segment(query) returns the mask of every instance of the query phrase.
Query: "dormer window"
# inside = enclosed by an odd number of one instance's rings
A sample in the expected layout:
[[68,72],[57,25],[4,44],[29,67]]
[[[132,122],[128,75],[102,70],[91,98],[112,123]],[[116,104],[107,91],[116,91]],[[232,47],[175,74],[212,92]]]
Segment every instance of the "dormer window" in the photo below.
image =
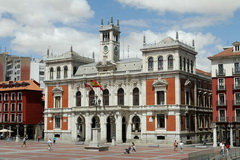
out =
[[240,47],[238,46],[234,46],[235,48],[235,52],[239,52],[240,50],[239,49]]
[[240,42],[239,41],[235,41],[237,42],[232,43],[233,47],[233,51],[236,52],[240,52]]

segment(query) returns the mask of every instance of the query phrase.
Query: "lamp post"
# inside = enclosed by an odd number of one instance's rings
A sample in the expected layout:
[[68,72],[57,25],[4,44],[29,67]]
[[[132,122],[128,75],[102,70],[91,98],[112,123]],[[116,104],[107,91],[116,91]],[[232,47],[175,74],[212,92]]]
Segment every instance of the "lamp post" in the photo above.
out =
[[[101,100],[97,98],[99,97],[96,95],[95,94],[95,99],[93,99],[93,104],[96,108],[95,115],[96,118],[97,116],[97,109],[100,105],[101,104]],[[95,128],[97,128],[97,120],[95,117]]]

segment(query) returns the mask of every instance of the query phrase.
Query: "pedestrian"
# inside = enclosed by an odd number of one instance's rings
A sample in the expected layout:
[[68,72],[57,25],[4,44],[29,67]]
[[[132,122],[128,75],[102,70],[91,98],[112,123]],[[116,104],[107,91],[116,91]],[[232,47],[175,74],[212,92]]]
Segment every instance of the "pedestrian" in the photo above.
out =
[[1,139],[2,141],[4,136],[2,132],[1,134]]
[[39,143],[41,137],[39,135],[37,138],[37,139]]
[[223,141],[222,141],[219,146],[220,146],[220,154],[223,155],[224,155],[225,145]]
[[230,144],[228,142],[225,147],[226,147],[226,150],[228,156],[230,152]]
[[184,144],[181,140],[179,144],[180,150],[183,154],[183,150]]
[[50,138],[47,143],[48,145],[48,150],[51,151],[52,147],[52,142]]
[[136,153],[136,146],[134,142],[132,142],[132,153]]
[[53,140],[53,144],[57,143],[56,142],[56,137],[54,135]]
[[21,147],[25,146],[26,147],[27,147],[26,142],[26,137],[23,138],[23,143]]
[[176,140],[175,140],[173,144],[174,148],[174,150],[175,152],[178,146],[178,144]]

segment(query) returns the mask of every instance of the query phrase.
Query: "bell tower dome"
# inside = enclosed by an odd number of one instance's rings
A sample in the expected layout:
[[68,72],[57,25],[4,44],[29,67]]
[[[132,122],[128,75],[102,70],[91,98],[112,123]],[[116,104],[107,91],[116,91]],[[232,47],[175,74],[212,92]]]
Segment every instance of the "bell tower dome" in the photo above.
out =
[[99,31],[100,33],[100,48],[101,60],[104,61],[116,62],[119,61],[120,55],[120,31],[119,20],[117,20],[117,25],[114,25],[113,23],[113,19],[111,16],[111,21],[106,25],[105,26],[102,19],[101,22],[101,26]]

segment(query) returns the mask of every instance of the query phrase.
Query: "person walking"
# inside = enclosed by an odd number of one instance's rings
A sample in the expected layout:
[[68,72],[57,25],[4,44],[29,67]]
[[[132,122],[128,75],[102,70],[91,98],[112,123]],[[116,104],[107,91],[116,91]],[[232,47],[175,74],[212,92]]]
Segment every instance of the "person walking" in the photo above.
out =
[[180,150],[183,154],[183,150],[184,144],[181,140],[179,144]]
[[224,156],[225,146],[224,142],[222,141],[219,146],[220,146],[220,154]]
[[136,146],[134,142],[132,142],[132,153],[136,153]]
[[41,137],[39,135],[37,138],[37,139],[39,143]]
[[56,137],[53,137],[53,144],[57,143],[56,142]]
[[228,142],[225,147],[226,147],[226,152],[228,156],[230,152],[230,144]]
[[21,147],[25,146],[26,147],[27,147],[26,142],[26,137],[23,138],[23,143]]
[[48,145],[48,150],[51,151],[52,149],[52,142],[50,138],[47,143]]
[[174,150],[175,152],[178,146],[178,144],[176,140],[175,140],[173,144]]

